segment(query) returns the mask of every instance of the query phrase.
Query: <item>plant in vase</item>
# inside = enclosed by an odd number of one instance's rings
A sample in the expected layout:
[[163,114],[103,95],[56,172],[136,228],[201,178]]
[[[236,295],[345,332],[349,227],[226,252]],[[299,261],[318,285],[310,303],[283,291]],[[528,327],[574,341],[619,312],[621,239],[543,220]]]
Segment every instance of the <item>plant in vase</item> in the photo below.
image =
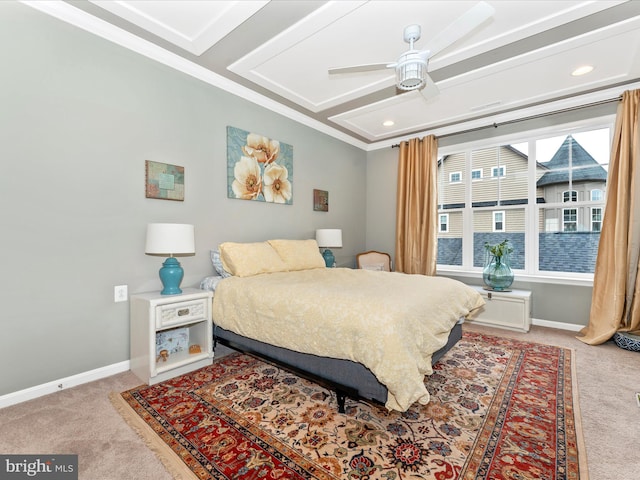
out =
[[485,266],[483,270],[483,282],[490,288],[497,291],[501,291],[510,287],[514,279],[514,275],[510,267],[510,255],[513,251],[508,239],[506,239],[498,244],[492,245],[486,242],[484,246],[487,253],[487,258]]

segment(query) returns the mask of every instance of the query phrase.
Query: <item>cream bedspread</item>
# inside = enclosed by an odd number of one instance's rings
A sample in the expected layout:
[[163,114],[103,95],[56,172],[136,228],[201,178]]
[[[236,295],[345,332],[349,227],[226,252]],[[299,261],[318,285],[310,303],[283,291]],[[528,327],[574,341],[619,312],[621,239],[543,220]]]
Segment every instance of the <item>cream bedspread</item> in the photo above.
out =
[[213,320],[216,325],[244,336],[300,352],[355,361],[364,364],[388,390],[387,408],[405,412],[414,402],[429,403],[429,394],[424,384],[424,376],[432,373],[431,355],[445,345],[450,331],[459,319],[485,303],[474,289],[450,278],[339,268],[323,268],[292,272],[267,273],[244,278],[230,277],[218,282],[213,301]]

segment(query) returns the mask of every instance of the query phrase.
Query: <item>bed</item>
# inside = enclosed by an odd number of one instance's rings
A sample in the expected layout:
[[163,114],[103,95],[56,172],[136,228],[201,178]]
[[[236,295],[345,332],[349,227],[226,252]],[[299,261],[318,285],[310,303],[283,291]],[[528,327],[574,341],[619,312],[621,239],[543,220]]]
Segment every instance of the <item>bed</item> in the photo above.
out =
[[285,365],[310,378],[330,382],[336,390],[340,409],[344,408],[344,396],[356,396],[382,403],[390,410],[406,411],[415,402],[426,404],[430,400],[423,377],[432,372],[432,364],[461,338],[460,320],[484,303],[477,291],[453,279],[389,272],[325,267],[315,240],[272,240],[252,244],[222,243],[211,259],[218,255],[224,277],[216,283],[212,308],[215,340],[233,348],[256,354]]

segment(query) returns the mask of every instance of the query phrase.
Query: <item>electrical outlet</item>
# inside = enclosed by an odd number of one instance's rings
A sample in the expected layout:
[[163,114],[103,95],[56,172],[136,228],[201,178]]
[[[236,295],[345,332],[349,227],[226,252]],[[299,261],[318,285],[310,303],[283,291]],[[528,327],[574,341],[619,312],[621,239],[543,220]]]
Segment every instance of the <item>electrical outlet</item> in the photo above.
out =
[[127,301],[128,297],[128,287],[129,286],[125,285],[114,286],[114,302],[123,302]]

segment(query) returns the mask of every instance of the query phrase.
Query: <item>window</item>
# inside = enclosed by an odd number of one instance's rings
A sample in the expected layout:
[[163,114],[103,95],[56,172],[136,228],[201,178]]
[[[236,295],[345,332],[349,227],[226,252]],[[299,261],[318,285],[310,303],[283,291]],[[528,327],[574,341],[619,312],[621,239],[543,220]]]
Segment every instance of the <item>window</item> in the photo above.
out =
[[563,202],[577,202],[578,198],[578,196],[577,191],[573,190],[569,191],[564,191],[563,194]]
[[600,232],[602,224],[602,207],[591,207],[591,232]]
[[496,232],[504,232],[505,230],[505,223],[504,216],[505,212],[503,211],[494,211],[493,214],[493,231]]
[[[446,264],[462,268],[462,244],[463,214],[465,206],[465,198],[466,186],[464,182],[450,183],[450,173],[459,172],[462,179],[467,170],[465,153],[442,156],[438,162],[438,185],[437,189],[439,216],[438,239],[437,246],[439,259],[445,259]],[[441,229],[445,217],[446,221],[446,230]]]
[[[485,261],[484,243],[496,244],[507,238],[515,249],[511,257],[512,267],[520,275],[588,279],[592,279],[605,209],[612,118],[579,123],[580,129],[572,129],[568,126],[548,128],[552,136],[537,132],[523,133],[518,138],[510,134],[508,143],[491,139],[468,144],[457,151],[455,146],[441,147],[438,165],[438,203],[439,215],[447,214],[446,231],[441,217],[438,236],[438,270],[481,271]],[[460,173],[460,183],[450,183],[451,173]],[[483,181],[482,171],[490,175],[490,181]]]
[[505,175],[505,167],[503,166],[495,166],[497,167],[492,167],[492,177],[504,177]]
[[460,172],[451,172],[450,175],[450,183],[460,183],[462,180],[462,173]]
[[577,209],[563,209],[563,231],[568,232],[573,232],[577,231]]
[[449,215],[447,214],[440,214],[439,217],[439,231],[445,233],[449,231]]

